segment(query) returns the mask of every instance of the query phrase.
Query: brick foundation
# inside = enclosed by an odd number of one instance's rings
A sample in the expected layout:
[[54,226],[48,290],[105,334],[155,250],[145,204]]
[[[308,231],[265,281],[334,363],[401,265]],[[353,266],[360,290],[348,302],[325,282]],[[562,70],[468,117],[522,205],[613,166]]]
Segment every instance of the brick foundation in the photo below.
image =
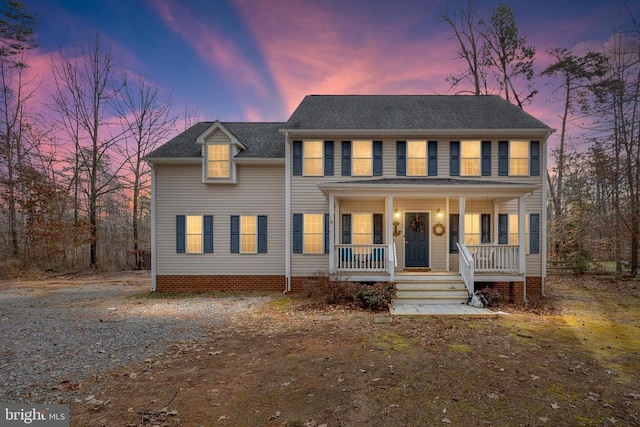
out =
[[[524,282],[477,282],[474,289],[478,290],[488,286],[500,294],[504,302],[509,303],[522,304],[524,297]],[[541,277],[526,277],[527,300],[538,299],[542,296]]]
[[256,275],[158,275],[156,278],[156,290],[159,292],[192,292],[215,291],[270,291],[283,292],[286,287],[286,277],[275,275],[270,276]]

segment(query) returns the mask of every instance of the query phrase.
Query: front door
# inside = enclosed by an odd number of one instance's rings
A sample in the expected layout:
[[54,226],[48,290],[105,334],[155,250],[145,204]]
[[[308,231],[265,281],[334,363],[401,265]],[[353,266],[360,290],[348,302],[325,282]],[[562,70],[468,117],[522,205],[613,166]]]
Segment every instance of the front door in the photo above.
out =
[[429,267],[429,242],[428,238],[429,218],[429,213],[405,213],[405,267]]

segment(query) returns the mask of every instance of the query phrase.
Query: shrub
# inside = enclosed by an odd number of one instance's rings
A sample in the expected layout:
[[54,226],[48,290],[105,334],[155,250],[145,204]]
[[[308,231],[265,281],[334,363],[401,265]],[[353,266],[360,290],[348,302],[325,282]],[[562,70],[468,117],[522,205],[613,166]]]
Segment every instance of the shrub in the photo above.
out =
[[325,272],[318,272],[309,282],[306,289],[308,297],[319,301],[323,303],[332,305],[337,304],[348,304],[353,303],[357,300],[357,296],[360,284],[339,280]]
[[357,295],[359,300],[364,308],[375,311],[380,311],[387,310],[390,303],[395,296],[395,285],[391,282],[378,282],[372,285],[362,285]]

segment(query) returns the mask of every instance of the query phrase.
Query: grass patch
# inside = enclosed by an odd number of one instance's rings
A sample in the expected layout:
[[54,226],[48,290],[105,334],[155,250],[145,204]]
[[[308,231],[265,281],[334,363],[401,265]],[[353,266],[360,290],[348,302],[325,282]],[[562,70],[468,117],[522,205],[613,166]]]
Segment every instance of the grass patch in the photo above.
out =
[[460,344],[449,344],[449,349],[455,352],[466,354],[471,353],[472,351],[470,347],[466,345]]
[[380,349],[400,351],[402,352],[411,351],[415,348],[415,346],[411,339],[402,336],[394,332],[389,332],[387,333],[383,333],[375,334],[369,338],[371,342],[371,344]]

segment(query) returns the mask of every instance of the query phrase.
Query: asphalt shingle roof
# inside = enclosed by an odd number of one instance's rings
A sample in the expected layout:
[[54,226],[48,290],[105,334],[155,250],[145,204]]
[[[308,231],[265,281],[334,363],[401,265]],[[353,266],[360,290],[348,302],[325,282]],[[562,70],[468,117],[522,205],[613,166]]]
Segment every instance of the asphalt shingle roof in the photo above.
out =
[[303,129],[314,130],[318,129],[337,130],[382,129],[405,130],[481,129],[534,129],[549,130],[548,126],[514,105],[498,96],[426,95],[310,95],[305,97],[286,123],[286,129]]
[[[223,126],[248,148],[240,152],[236,157],[243,158],[284,158],[284,137],[279,131],[286,124],[281,122],[220,122]],[[145,157],[150,159],[159,158],[184,158],[201,157],[201,146],[196,143],[196,139],[215,122],[200,122],[170,140]]]

